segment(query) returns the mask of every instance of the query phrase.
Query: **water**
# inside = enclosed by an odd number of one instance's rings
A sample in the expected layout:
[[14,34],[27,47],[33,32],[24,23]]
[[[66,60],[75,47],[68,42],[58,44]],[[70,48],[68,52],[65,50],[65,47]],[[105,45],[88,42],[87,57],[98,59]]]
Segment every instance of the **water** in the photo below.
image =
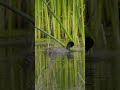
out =
[[35,84],[36,90],[85,90],[85,72],[84,59],[84,55],[82,51],[74,51],[68,54],[64,54],[60,53],[56,54],[49,54],[45,53],[45,49],[52,46],[57,47],[61,47],[55,42],[41,41],[40,43],[35,46],[36,53],[35,55],[36,59],[35,64]]
[[31,48],[24,46],[26,45],[20,44],[22,45],[17,44],[15,45],[11,44],[13,45],[5,44],[6,45],[0,44],[1,45],[0,50],[0,90],[34,90],[34,70],[33,65],[34,65],[33,63],[29,63],[28,58],[29,57],[28,54],[29,51],[27,51]]
[[[36,86],[36,90],[85,90],[86,87],[86,90],[120,90],[120,77],[119,79],[120,73],[120,51],[118,50],[111,51],[105,50],[93,51],[93,53],[88,55],[86,55],[85,62],[82,56],[83,55],[82,51],[76,50],[68,54],[47,54],[44,52],[47,47],[54,46],[59,46],[57,43],[53,42],[48,42],[44,41],[40,43],[35,47],[36,51],[36,56],[35,67],[34,69],[34,61],[31,61],[31,54],[29,58],[29,51],[30,47],[27,47],[23,45],[2,45],[0,48],[0,90],[34,90],[34,82]],[[84,66],[86,69],[86,71],[84,71]],[[83,76],[86,74],[86,77]],[[35,83],[34,80],[34,76],[35,78]],[[86,86],[85,88],[85,84],[86,82]],[[76,48],[77,47],[73,48],[76,49]],[[35,68],[35,72],[34,71]]]
[[93,53],[89,55],[87,55],[85,59],[86,59],[85,65],[86,65],[85,73],[86,75],[86,90],[120,90],[120,76],[119,78],[120,74],[120,50],[116,50],[112,51],[111,49],[111,51],[105,50],[101,50],[97,51],[93,51]]

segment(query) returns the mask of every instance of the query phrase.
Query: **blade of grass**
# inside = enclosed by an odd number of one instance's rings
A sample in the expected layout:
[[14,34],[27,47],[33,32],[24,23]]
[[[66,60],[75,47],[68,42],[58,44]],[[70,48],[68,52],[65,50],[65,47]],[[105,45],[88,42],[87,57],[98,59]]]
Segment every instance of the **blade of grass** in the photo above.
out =
[[38,31],[39,30],[47,35],[56,41],[64,47],[65,47],[65,45],[54,37],[45,31],[39,28],[35,27]]
[[67,35],[72,42],[73,40],[73,39],[68,33],[66,30],[63,25],[56,16],[48,5],[49,4],[45,4],[47,3],[43,0],[42,0],[44,3],[48,8],[52,14],[56,19],[59,23]]

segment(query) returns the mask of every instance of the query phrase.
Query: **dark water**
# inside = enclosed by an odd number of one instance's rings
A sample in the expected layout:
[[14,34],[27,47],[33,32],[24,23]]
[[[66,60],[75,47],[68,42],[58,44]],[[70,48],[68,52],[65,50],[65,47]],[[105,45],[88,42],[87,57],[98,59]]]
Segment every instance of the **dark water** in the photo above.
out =
[[5,44],[7,45],[0,44],[1,45],[0,50],[0,90],[34,90],[34,63],[31,63],[29,57],[30,59],[29,50],[30,48],[25,46],[21,44],[22,45],[17,44],[15,45],[11,45]]
[[85,90],[85,69],[84,62],[85,64],[84,57],[84,53],[83,55],[82,51],[75,51],[65,54],[67,53],[47,53],[45,52],[46,48],[51,47],[61,47],[58,43],[54,42],[50,42],[48,43],[44,41],[43,42],[41,41],[40,43],[36,45],[35,50],[35,59],[36,57],[35,66],[35,85],[36,89],[34,90]]
[[[36,86],[36,90],[85,90],[86,87],[86,89],[87,90],[120,90],[120,52],[119,50],[109,51],[105,50],[97,51],[93,51],[93,53],[85,56],[85,72],[84,69],[84,61],[82,57],[82,55],[83,55],[81,51],[77,52],[79,51],[72,52],[66,55],[67,54],[47,54],[43,51],[49,46],[51,46],[58,45],[54,43],[50,44],[42,43],[36,47],[36,61],[35,63],[36,65],[34,69],[34,61],[30,60],[35,56],[31,56],[31,52],[30,54],[29,51],[30,48],[23,45],[7,45],[3,46],[3,44],[0,48],[0,90],[34,90],[34,83]],[[84,79],[84,74],[86,75],[85,78],[85,82]],[[34,80],[34,76],[35,78],[37,80]],[[85,85],[86,82],[86,86]]]
[[104,50],[100,50],[102,51],[93,51],[93,53],[89,55],[88,55],[85,57],[86,61],[85,60],[86,68],[85,70],[86,74],[85,72],[86,76],[86,90],[120,90],[120,51],[118,50],[110,51]]

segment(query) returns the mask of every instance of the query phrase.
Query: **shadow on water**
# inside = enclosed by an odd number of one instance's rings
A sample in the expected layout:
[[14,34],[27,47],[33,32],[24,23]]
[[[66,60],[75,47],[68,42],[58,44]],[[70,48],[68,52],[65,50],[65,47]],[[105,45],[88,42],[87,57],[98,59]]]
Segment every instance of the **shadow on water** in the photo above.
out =
[[85,71],[86,73],[85,72],[86,76],[86,90],[120,90],[120,76],[119,78],[120,74],[120,50],[114,51],[103,50],[99,51],[95,51],[91,54],[90,55],[86,55],[85,59],[86,67]]
[[81,52],[77,52],[63,53],[48,53],[44,50],[46,50],[46,48],[53,46],[59,47],[60,46],[56,44],[58,43],[50,42],[49,44],[44,42],[39,43],[39,45],[37,44],[35,48],[35,55],[36,59],[35,66],[35,83],[36,81],[35,89],[38,90],[85,90],[85,84],[84,77],[85,73],[84,68],[84,59],[83,61]]
[[34,90],[34,68],[33,64],[34,65],[34,61],[32,61],[33,63],[31,63],[29,57],[30,59],[30,56],[27,51],[29,48],[30,47],[26,47],[23,45],[16,44],[14,47],[14,45],[10,45],[6,44],[7,45],[0,44],[1,45],[3,45],[0,48],[0,90]]

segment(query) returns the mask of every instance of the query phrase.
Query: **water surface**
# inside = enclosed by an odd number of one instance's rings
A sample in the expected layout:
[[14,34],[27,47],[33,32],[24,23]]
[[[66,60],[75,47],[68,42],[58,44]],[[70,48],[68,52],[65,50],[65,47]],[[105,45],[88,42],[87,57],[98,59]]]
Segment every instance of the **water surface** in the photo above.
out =
[[86,58],[86,63],[85,61],[86,66],[85,73],[86,71],[85,75],[86,73],[86,90],[120,90],[120,76],[119,78],[120,74],[120,51],[119,49],[117,50],[103,50],[93,51],[93,53],[89,55],[86,55],[85,60]]
[[25,46],[27,45],[21,44],[22,45],[18,44],[10,44],[4,41],[5,42],[5,43],[1,43],[0,44],[0,90],[34,90],[34,63],[29,62],[30,59],[28,59],[30,56],[29,51],[30,47]]
[[[36,44],[35,49],[35,55],[36,59],[35,64],[35,74],[36,90],[85,90],[85,71],[84,60],[82,51],[73,51],[69,53],[65,54],[66,53],[56,53],[58,54],[53,53],[49,53],[49,54],[45,52],[46,48],[51,47],[62,47],[59,44],[53,41],[51,42],[42,41],[38,44]],[[67,43],[66,41],[65,43]]]

